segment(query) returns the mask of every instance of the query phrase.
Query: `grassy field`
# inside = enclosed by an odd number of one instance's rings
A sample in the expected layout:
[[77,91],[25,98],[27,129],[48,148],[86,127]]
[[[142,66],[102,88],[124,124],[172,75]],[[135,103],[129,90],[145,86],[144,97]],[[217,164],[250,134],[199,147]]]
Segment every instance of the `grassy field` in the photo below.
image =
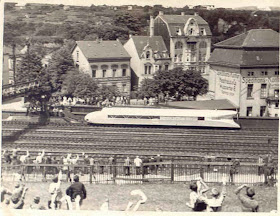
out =
[[[130,191],[136,189],[140,189],[145,193],[148,198],[147,202],[141,206],[140,205],[139,211],[156,211],[156,209],[161,209],[162,211],[181,212],[188,212],[191,210],[186,207],[185,203],[189,201],[190,188],[183,184],[149,184],[127,185],[103,185],[91,184],[93,185],[86,184],[88,195],[81,208],[83,210],[98,210],[107,197],[109,198],[109,202],[110,210],[121,211],[125,209],[128,202],[130,201],[137,200],[137,197],[130,196]],[[259,202],[262,212],[269,212],[277,208],[277,187],[255,187],[256,194],[255,199]],[[49,198],[48,189],[49,183],[26,183],[26,186],[30,188],[27,192],[24,208],[28,208],[35,196],[41,196],[41,203],[45,206],[47,206],[47,202]],[[222,211],[229,212],[241,212],[241,205],[235,194],[233,192],[237,186],[227,186],[227,196],[224,202]],[[13,189],[15,183],[7,182],[3,182],[3,186],[4,186],[11,190]],[[63,182],[62,186],[63,192],[71,184]],[[66,205],[64,203],[62,209],[66,209]],[[220,190],[220,185],[216,187]]]

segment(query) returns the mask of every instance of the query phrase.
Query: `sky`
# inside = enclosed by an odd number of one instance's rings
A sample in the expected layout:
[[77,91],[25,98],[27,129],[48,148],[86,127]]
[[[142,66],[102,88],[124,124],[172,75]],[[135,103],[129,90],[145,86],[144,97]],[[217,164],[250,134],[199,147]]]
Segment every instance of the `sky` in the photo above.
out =
[[265,8],[269,6],[280,6],[280,0],[194,0],[138,0],[6,0],[6,2],[37,3],[42,3],[72,5],[83,5],[88,6],[92,4],[97,5],[104,5],[102,4],[111,5],[134,5],[134,4],[143,6],[147,5],[151,5],[160,4],[166,7],[183,7],[186,5],[215,5],[215,7],[219,7],[232,8],[248,6],[257,6],[260,8]]

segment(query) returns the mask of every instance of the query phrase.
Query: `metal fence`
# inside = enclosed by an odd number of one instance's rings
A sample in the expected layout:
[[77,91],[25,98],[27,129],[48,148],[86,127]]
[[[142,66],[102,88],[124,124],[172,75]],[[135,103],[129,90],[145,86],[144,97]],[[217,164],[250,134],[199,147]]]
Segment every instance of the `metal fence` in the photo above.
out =
[[206,183],[214,183],[221,182],[225,177],[228,182],[234,184],[265,184],[274,185],[277,180],[277,167],[269,167],[263,164],[262,165],[245,163],[240,163],[242,164],[234,169],[233,170],[232,163],[224,162],[181,162],[167,161],[169,162],[151,163],[142,164],[140,167],[133,166],[115,165],[104,165],[100,164],[94,165],[72,165],[50,164],[32,164],[10,165],[2,165],[2,177],[3,181],[16,181],[20,179],[27,182],[40,181],[50,181],[61,169],[63,173],[63,181],[71,181],[74,175],[78,173],[81,182],[100,184],[124,184],[147,183],[151,183],[168,182],[172,183],[177,182],[188,182],[199,177],[203,178]]

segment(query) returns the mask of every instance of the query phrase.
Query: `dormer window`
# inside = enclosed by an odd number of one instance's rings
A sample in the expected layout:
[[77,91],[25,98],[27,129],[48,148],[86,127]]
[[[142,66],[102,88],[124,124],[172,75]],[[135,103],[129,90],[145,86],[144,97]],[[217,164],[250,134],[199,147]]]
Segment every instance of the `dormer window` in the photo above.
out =
[[202,28],[200,30],[200,35],[205,35],[205,30],[206,29]]
[[146,59],[150,59],[150,51],[147,51],[146,54]]

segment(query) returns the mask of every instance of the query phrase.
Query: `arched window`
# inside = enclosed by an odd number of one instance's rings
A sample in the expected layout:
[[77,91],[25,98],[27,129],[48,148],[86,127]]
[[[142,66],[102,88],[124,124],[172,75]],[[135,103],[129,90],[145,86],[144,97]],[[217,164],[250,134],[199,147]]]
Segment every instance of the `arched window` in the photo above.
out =
[[149,59],[150,57],[150,51],[147,51],[146,54],[146,59]]
[[175,54],[174,57],[174,62],[177,62],[177,54]]
[[183,43],[179,41],[178,40],[175,44],[175,49],[182,49],[183,47]]
[[182,62],[182,54],[179,54],[178,57],[178,62]]

